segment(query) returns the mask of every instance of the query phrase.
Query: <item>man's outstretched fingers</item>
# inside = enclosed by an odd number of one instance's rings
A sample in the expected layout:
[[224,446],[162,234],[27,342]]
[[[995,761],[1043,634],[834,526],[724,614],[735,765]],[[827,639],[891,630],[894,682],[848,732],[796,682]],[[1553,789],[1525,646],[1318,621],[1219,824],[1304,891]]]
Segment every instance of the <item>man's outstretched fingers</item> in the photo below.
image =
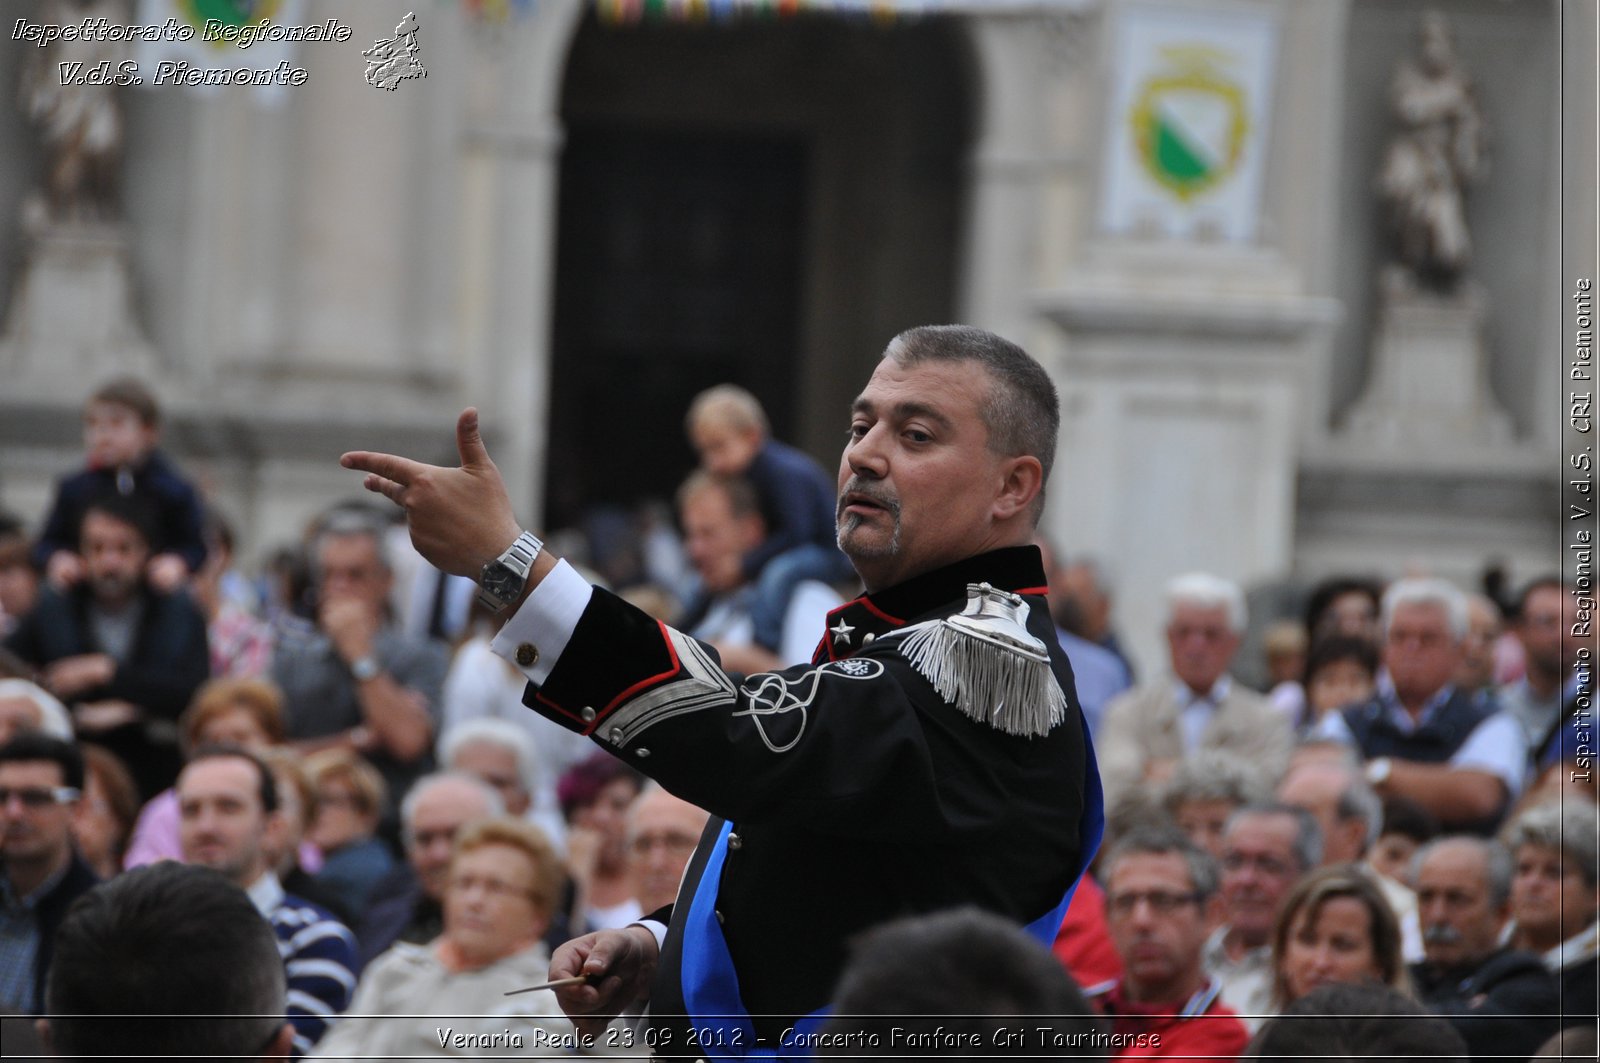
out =
[[343,454],[340,459],[341,467],[371,473],[404,486],[409,485],[427,466],[421,463],[396,455],[374,452],[356,451]]
[[404,490],[403,486],[391,480],[369,473],[363,478],[363,487],[369,491],[382,494],[394,503],[403,507],[404,503],[402,497]]

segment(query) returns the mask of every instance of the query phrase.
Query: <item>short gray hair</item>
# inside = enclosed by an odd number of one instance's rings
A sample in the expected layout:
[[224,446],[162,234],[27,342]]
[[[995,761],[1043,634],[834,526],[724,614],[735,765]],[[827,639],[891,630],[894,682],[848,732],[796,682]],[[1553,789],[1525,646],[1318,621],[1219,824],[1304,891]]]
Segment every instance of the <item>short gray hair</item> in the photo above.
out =
[[1369,850],[1381,836],[1383,823],[1383,804],[1381,798],[1360,772],[1350,772],[1348,784],[1340,795],[1334,812],[1339,820],[1359,819],[1364,822],[1366,828],[1362,852]]
[[1396,611],[1403,606],[1429,605],[1441,608],[1445,613],[1450,631],[1456,642],[1464,639],[1468,633],[1469,619],[1466,596],[1448,581],[1435,578],[1414,578],[1400,580],[1391,585],[1383,595],[1381,607],[1380,629],[1386,635]]
[[1056,389],[1046,370],[1019,346],[991,332],[964,324],[910,328],[891,339],[883,356],[907,367],[928,361],[975,362],[982,366],[990,379],[989,394],[980,409],[991,451],[1006,456],[1032,455],[1042,464],[1041,488],[1034,507],[1034,520],[1043,509],[1044,486],[1048,481],[1056,453],[1061,411]]
[[1179,605],[1188,605],[1203,608],[1222,608],[1226,610],[1230,630],[1238,635],[1244,631],[1249,621],[1244,594],[1237,583],[1204,572],[1192,572],[1177,577],[1169,582],[1166,589],[1168,623]]
[[1498,909],[1504,906],[1509,899],[1514,869],[1511,852],[1500,842],[1471,835],[1453,834],[1433,839],[1419,848],[1413,857],[1410,870],[1413,883],[1417,880],[1420,870],[1429,857],[1437,850],[1447,845],[1463,845],[1476,850],[1484,856],[1487,889],[1491,906]]
[[1293,855],[1303,872],[1315,868],[1320,864],[1324,848],[1324,842],[1320,825],[1315,816],[1304,808],[1275,801],[1267,801],[1250,804],[1237,809],[1228,819],[1224,828],[1224,834],[1232,830],[1242,818],[1249,816],[1280,816],[1292,819],[1296,825],[1296,833],[1291,846]]
[[537,753],[533,738],[524,728],[508,720],[495,717],[475,717],[453,724],[441,736],[438,743],[438,760],[444,768],[449,769],[457,753],[467,746],[481,743],[510,752],[514,758],[518,777],[524,791],[530,795],[534,794],[540,782],[537,761]]
[[1227,750],[1212,748],[1204,748],[1184,756],[1162,793],[1162,805],[1170,814],[1187,801],[1227,801],[1241,807],[1270,799],[1270,783],[1268,775],[1259,765]]
[[1206,900],[1217,892],[1220,882],[1220,873],[1216,860],[1175,826],[1168,824],[1138,826],[1127,832],[1114,843],[1102,864],[1102,881],[1109,883],[1119,862],[1129,855],[1180,855],[1185,862],[1194,892]]
[[320,584],[322,577],[322,554],[325,544],[332,539],[366,537],[372,541],[377,562],[384,571],[393,573],[394,569],[388,538],[388,528],[373,514],[351,508],[335,508],[320,518],[307,552],[307,558],[313,581]]
[[1111,596],[1115,589],[1115,584],[1109,571],[1101,560],[1094,555],[1080,554],[1069,558],[1062,568],[1081,568],[1087,572],[1095,589],[1107,597]]
[[431,773],[420,778],[410,787],[401,803],[401,821],[404,832],[408,835],[414,818],[416,807],[427,793],[443,784],[464,785],[484,796],[488,816],[497,817],[505,814],[504,800],[494,788],[477,776],[462,772],[443,771]]
[[1565,861],[1575,862],[1588,887],[1594,887],[1600,879],[1600,815],[1594,806],[1582,802],[1554,800],[1529,807],[1504,828],[1500,839],[1512,854],[1525,845],[1532,845],[1559,852]]

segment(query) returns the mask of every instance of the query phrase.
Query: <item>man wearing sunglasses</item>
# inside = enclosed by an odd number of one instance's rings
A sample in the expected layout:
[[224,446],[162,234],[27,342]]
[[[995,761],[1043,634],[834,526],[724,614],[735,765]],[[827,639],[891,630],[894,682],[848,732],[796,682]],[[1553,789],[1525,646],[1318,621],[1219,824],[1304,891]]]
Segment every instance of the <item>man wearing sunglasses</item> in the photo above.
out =
[[43,993],[55,932],[72,902],[100,880],[73,849],[70,830],[72,817],[84,783],[84,760],[75,746],[63,740],[28,731],[0,747],[0,1004],[28,1014],[42,1011]]

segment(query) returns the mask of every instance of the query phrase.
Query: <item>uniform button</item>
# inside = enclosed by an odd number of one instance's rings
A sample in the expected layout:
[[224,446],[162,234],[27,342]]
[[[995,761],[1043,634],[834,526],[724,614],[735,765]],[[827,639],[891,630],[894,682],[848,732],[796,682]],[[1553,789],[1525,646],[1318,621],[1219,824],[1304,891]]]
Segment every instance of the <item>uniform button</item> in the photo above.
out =
[[647,758],[650,754],[650,750],[644,747],[640,747],[634,750],[634,755],[639,758]]
[[728,849],[737,851],[742,848],[742,838],[736,833],[730,833],[727,840]]
[[624,737],[624,731],[619,727],[614,727],[609,730],[608,735],[609,740],[615,745],[620,745]]
[[871,645],[875,641],[876,635],[869,632],[864,635],[862,642],[863,646]]
[[530,643],[520,643],[516,649],[515,658],[518,665],[525,668],[533,666],[539,660],[539,652],[536,646]]
[[584,707],[579,714],[584,722],[593,722],[597,715],[596,710],[591,707]]
[[724,914],[719,910],[715,910],[714,915],[719,925],[723,925],[725,922]]

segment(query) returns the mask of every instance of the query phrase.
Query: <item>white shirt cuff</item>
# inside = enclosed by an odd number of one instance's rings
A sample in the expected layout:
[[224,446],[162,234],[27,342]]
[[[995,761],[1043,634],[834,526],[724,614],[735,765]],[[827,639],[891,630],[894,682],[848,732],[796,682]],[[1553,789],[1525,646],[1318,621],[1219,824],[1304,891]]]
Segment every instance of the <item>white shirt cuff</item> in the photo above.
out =
[[593,587],[562,559],[530,593],[519,609],[509,618],[491,643],[492,651],[515,666],[534,685],[543,685],[555,667],[592,596]]
[[664,940],[668,930],[667,925],[655,920],[642,919],[630,924],[642,927],[650,931],[655,937],[659,952],[664,946]]

